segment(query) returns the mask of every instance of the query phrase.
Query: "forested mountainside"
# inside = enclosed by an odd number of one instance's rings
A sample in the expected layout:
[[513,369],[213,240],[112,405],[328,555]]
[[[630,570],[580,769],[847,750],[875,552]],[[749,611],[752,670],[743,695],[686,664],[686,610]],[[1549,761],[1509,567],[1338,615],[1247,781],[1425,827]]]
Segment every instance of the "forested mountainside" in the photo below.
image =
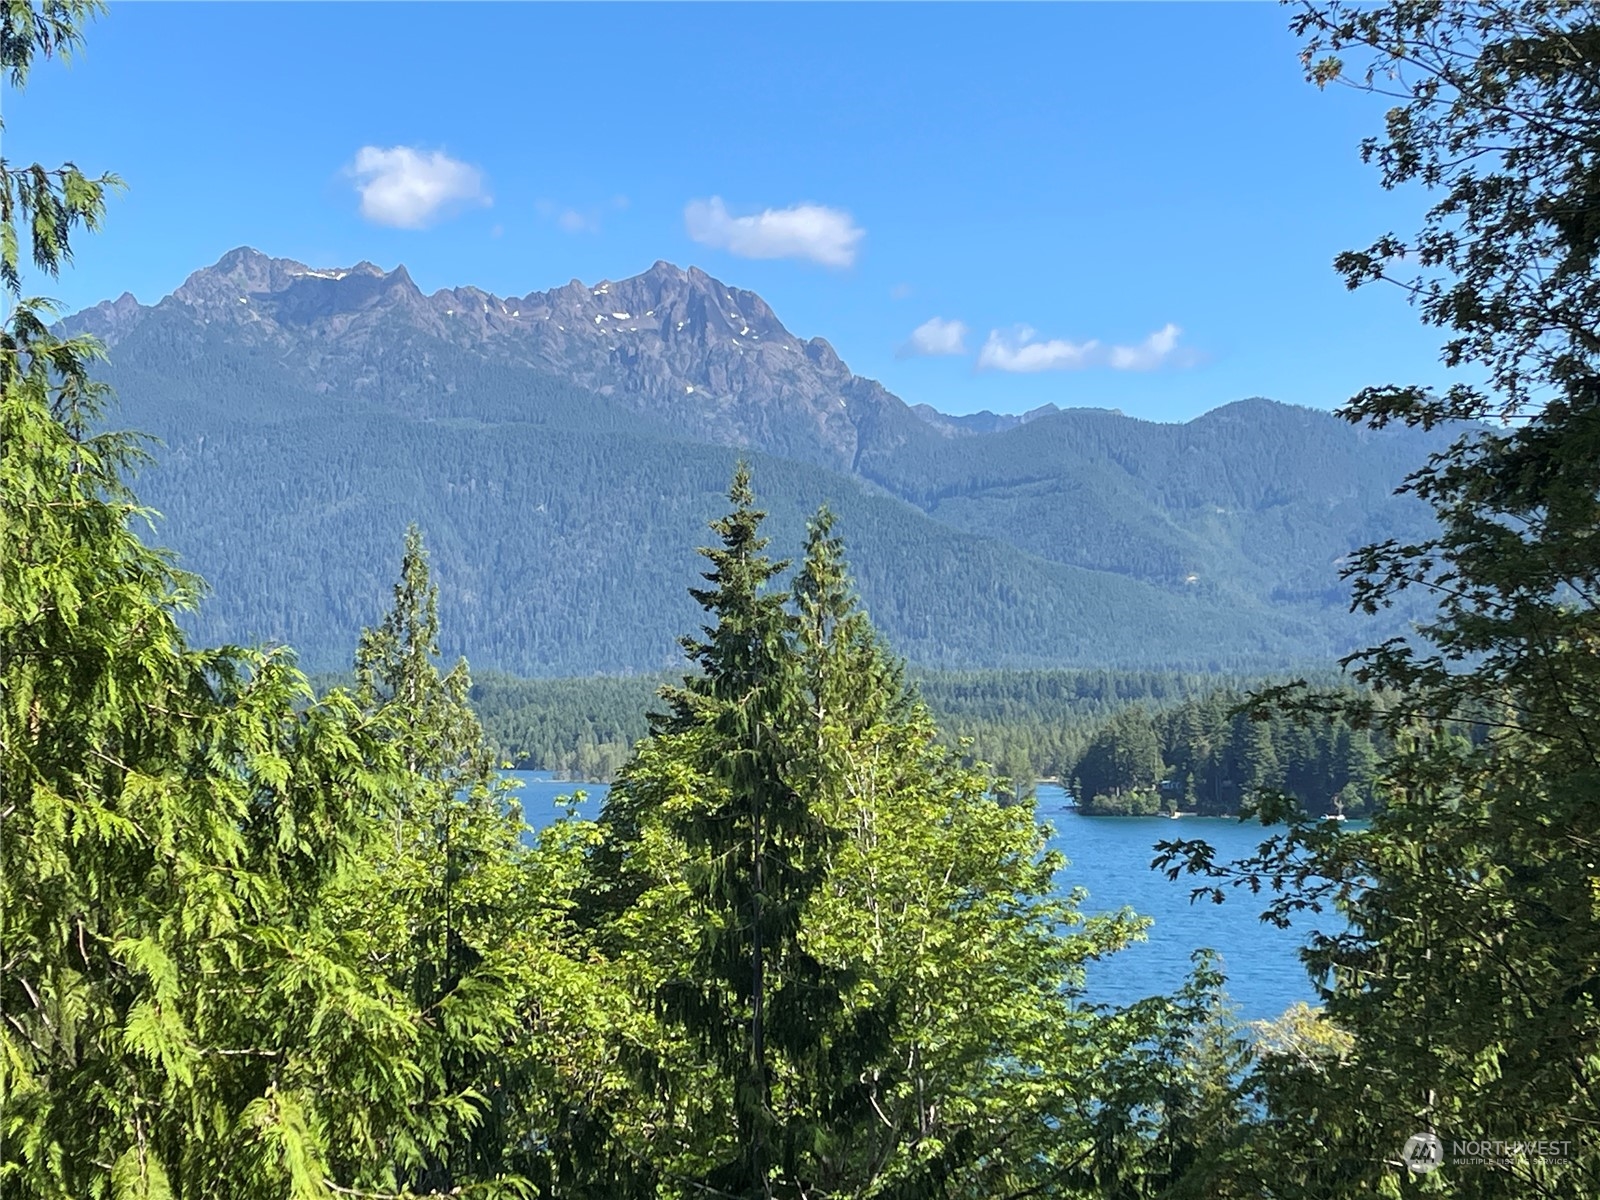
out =
[[805,517],[824,501],[837,509],[868,608],[898,651],[929,667],[1114,665],[1247,670],[1338,654],[1403,625],[1350,617],[1338,572],[1344,554],[1371,540],[1422,535],[1425,511],[1390,491],[1436,442],[1416,432],[1355,430],[1327,414],[1256,399],[1229,405],[1181,426],[1142,422],[1105,409],[1036,410],[1025,419],[921,413],[846,368],[824,341],[792,336],[758,296],[661,262],[639,277],[502,299],[467,287],[424,295],[402,268],[319,269],[238,249],[152,307],[125,296],[67,321],[107,341],[119,423],[162,439],[140,494],[167,518],[157,531],[215,590],[196,626],[201,639],[289,642],[315,670],[346,665],[359,627],[381,608],[406,524],[421,524],[434,550],[450,647],[482,666],[530,675],[651,670],[673,665],[693,605],[681,588],[737,456],[749,457],[780,554],[797,549]]

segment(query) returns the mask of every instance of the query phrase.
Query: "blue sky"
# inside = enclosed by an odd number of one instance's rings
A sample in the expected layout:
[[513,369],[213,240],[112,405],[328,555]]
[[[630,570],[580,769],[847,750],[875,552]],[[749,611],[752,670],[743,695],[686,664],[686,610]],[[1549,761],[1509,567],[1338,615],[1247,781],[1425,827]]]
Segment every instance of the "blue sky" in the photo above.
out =
[[1347,292],[1330,266],[1335,253],[1417,225],[1425,195],[1383,191],[1356,151],[1361,137],[1381,130],[1382,105],[1367,95],[1303,83],[1287,11],[1274,4],[244,4],[113,3],[70,68],[41,64],[24,95],[5,94],[6,158],[115,170],[128,181],[102,235],[81,241],[77,266],[46,290],[74,309],[128,291],[150,304],[238,244],[319,266],[404,263],[423,290],[469,283],[503,295],[636,274],[662,258],[761,293],[796,335],[826,337],[854,371],[949,412],[1022,411],[1040,404],[1112,406],[1148,419],[1181,420],[1251,394],[1328,409],[1369,383],[1444,381],[1437,341],[1391,288]]

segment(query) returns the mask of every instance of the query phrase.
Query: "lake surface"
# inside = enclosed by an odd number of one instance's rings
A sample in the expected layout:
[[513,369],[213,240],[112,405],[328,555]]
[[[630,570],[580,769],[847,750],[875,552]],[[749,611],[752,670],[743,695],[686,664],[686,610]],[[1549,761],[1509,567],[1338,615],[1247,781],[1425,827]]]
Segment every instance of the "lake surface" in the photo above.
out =
[[[1114,911],[1126,906],[1154,920],[1145,940],[1089,968],[1088,993],[1092,1001],[1117,1004],[1176,989],[1187,975],[1192,951],[1203,946],[1217,951],[1228,979],[1227,989],[1241,1019],[1272,1018],[1297,1001],[1315,1002],[1314,991],[1296,953],[1307,932],[1331,917],[1309,915],[1290,931],[1260,921],[1262,898],[1232,894],[1222,905],[1188,900],[1195,881],[1184,876],[1173,882],[1150,868],[1154,845],[1161,840],[1203,838],[1216,847],[1218,862],[1245,856],[1269,833],[1260,826],[1223,818],[1091,817],[1078,815],[1059,785],[1039,784],[1037,800],[1038,819],[1054,828],[1051,845],[1065,854],[1070,863],[1056,878],[1062,891],[1081,886],[1089,893],[1082,910],[1087,913]],[[607,786],[557,781],[543,772],[508,772],[523,784],[521,795],[527,822],[538,829],[566,813],[565,798],[582,789],[588,798],[576,811],[583,817],[596,817]]]

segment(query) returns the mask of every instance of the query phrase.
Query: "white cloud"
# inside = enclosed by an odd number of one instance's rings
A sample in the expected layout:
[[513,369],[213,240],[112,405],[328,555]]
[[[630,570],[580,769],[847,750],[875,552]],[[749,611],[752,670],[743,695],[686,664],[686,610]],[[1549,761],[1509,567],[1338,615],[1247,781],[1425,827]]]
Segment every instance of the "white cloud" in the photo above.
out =
[[486,189],[482,171],[439,151],[425,152],[405,145],[388,148],[365,146],[358,151],[348,171],[356,180],[362,216],[375,223],[406,229],[423,229],[439,218],[470,204],[489,205],[493,201]]
[[1008,335],[992,330],[980,352],[977,364],[978,368],[1025,373],[1052,370],[1077,369],[1091,365],[1101,344],[1094,340],[1078,343],[1057,339],[1044,342],[1034,342],[1035,330],[1027,326],[1019,326]]
[[1180,328],[1170,322],[1135,345],[1104,345],[1097,340],[1074,342],[1057,339],[1043,342],[1035,341],[1035,330],[1021,325],[1008,334],[992,330],[979,355],[977,367],[1012,372],[1031,372],[1108,367],[1112,369],[1147,371],[1166,366],[1192,366],[1198,360],[1191,350],[1179,346]]
[[1151,370],[1171,362],[1178,349],[1178,340],[1181,330],[1174,324],[1169,323],[1160,330],[1151,334],[1136,346],[1115,346],[1111,348],[1109,364],[1112,368],[1122,370]]
[[893,300],[902,300],[909,297],[914,293],[911,285],[904,283],[897,283],[890,290],[890,295]]
[[865,231],[856,225],[848,212],[806,202],[783,209],[768,209],[756,215],[731,216],[720,197],[714,196],[707,200],[693,200],[686,206],[684,216],[687,233],[695,242],[727,251],[741,257],[760,259],[787,258],[807,259],[831,267],[853,266]]
[[959,320],[945,320],[936,316],[916,328],[897,353],[901,357],[957,355],[966,353],[965,338],[969,331],[967,326]]

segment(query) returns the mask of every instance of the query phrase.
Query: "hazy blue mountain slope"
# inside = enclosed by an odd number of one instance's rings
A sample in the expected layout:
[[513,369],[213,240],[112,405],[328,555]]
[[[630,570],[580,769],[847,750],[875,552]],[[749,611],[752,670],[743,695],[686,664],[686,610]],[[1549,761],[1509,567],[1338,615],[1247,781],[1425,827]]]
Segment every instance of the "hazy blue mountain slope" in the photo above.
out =
[[[291,423],[222,425],[169,444],[161,468],[146,475],[142,490],[169,517],[161,535],[214,586],[197,628],[204,637],[287,641],[318,669],[339,666],[361,626],[382,611],[405,523],[416,520],[429,532],[451,645],[484,665],[528,674],[616,671],[667,666],[679,661],[675,638],[695,627],[698,611],[685,592],[704,564],[693,549],[706,540],[705,522],[721,512],[734,451],[623,433],[606,437],[520,424],[431,423],[342,413],[313,437]],[[1288,643],[1323,652],[1335,649],[1310,621],[1241,614],[1209,597],[1172,596],[1144,583],[1041,561],[1002,544],[943,528],[909,506],[807,465],[753,455],[757,477],[779,553],[798,547],[806,517],[825,499],[839,512],[867,604],[902,652],[931,665],[1069,662],[1228,664],[1273,658]]]
[[1337,579],[1340,562],[1355,547],[1386,536],[1423,536],[1429,519],[1424,505],[1391,494],[1397,482],[1443,439],[1354,429],[1329,414],[1259,399],[1223,407],[1185,424],[1146,423],[1106,410],[1066,410],[999,433],[934,446],[921,456],[879,455],[864,463],[861,473],[946,524],[1009,542],[1044,558],[1176,587],[1213,586],[1241,595],[1341,605],[1346,591]]

